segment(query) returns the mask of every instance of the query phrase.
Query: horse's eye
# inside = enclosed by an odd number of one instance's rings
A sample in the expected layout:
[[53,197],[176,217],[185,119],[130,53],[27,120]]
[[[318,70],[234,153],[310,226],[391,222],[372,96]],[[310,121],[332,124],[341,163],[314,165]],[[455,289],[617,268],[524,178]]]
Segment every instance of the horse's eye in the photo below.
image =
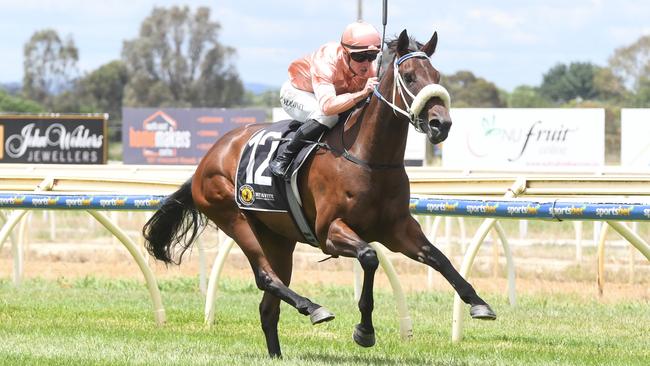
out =
[[403,77],[405,82],[408,83],[413,83],[415,80],[415,75],[411,73],[405,73]]

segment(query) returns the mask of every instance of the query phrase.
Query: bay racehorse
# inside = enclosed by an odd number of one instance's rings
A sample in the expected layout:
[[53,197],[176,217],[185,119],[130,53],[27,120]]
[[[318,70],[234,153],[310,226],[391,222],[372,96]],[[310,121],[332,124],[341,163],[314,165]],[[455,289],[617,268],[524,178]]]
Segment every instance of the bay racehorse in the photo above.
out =
[[[299,190],[302,196],[303,209],[323,253],[335,257],[340,256],[357,258],[363,270],[363,285],[358,307],[361,314],[361,322],[354,327],[353,338],[359,345],[367,347],[374,345],[375,337],[372,319],[374,274],[379,264],[377,253],[368,243],[378,241],[389,249],[432,267],[441,273],[465,303],[471,305],[470,314],[473,318],[495,319],[496,315],[468,282],[462,278],[443,253],[427,240],[419,224],[409,213],[410,182],[403,165],[409,122],[434,145],[446,139],[452,123],[449,112],[449,94],[439,83],[440,75],[429,60],[437,45],[437,32],[423,45],[410,38],[404,29],[397,39],[387,43],[390,58],[374,95],[367,104],[352,113],[346,123],[340,123],[323,138],[325,143],[305,165],[299,177]],[[180,264],[183,254],[191,245],[207,218],[236,242],[250,262],[257,287],[264,292],[259,308],[261,323],[271,357],[282,356],[277,328],[281,300],[308,316],[314,325],[335,318],[329,310],[290,289],[293,253],[296,243],[305,240],[287,213],[239,210],[235,200],[235,176],[240,152],[251,136],[266,125],[254,124],[230,131],[215,143],[199,164],[193,177],[168,198],[142,229],[149,252],[159,260]]]

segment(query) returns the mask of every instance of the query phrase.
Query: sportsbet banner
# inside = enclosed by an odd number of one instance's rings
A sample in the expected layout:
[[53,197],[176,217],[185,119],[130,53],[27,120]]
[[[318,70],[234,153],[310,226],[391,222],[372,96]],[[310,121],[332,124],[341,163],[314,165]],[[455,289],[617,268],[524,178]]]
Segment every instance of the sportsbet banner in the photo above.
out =
[[107,115],[61,115],[57,114],[47,115],[0,114],[0,163],[74,164],[101,164],[106,163],[107,157]]
[[464,169],[489,168],[497,169],[535,167],[595,167],[604,165],[605,153],[605,114],[603,109],[457,109],[450,111],[453,123],[448,139],[442,144],[443,167]]
[[123,160],[125,164],[179,164],[192,165],[197,164],[217,139],[227,132],[237,127],[252,123],[265,122],[265,111],[261,109],[221,109],[199,108],[193,109],[171,108],[156,109],[150,108],[124,108],[122,133],[123,139]]

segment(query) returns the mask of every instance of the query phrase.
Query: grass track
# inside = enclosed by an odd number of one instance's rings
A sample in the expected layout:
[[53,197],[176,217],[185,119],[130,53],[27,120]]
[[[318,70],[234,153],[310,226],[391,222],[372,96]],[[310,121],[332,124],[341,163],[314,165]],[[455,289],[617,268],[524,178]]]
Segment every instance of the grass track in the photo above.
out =
[[[543,297],[520,296],[518,306],[511,308],[502,294],[485,296],[500,316],[496,322],[471,321],[466,314],[465,340],[458,345],[450,344],[450,333],[452,298],[449,292],[427,292],[411,294],[407,300],[414,324],[414,339],[409,342],[400,340],[394,300],[389,292],[377,291],[375,298],[375,322],[378,344],[369,350],[356,346],[351,339],[352,327],[360,319],[349,288],[337,287],[315,288],[296,286],[297,290],[335,312],[338,318],[329,323],[311,327],[308,319],[283,304],[280,326],[280,333],[284,356],[283,365],[315,365],[328,364],[363,365],[422,365],[647,365],[650,358],[650,308],[648,302],[601,303],[579,299],[570,295]],[[210,330],[203,326],[203,298],[198,290],[197,280],[188,277],[160,282],[167,314],[167,324],[160,329],[154,325],[148,294],[143,284],[132,280],[109,280],[87,277],[76,280],[29,280],[19,289],[14,289],[8,280],[0,280],[0,365],[219,365],[280,364],[267,358],[264,340],[259,324],[257,308],[261,294],[252,283],[236,280],[224,280],[220,285],[215,326]]]

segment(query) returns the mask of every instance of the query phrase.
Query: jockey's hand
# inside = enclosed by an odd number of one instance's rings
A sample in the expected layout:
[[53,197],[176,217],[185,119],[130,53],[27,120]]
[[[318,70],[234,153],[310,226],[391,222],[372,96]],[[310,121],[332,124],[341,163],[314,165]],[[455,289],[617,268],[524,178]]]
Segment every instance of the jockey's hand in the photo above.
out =
[[370,77],[372,78],[368,78],[365,86],[363,90],[364,94],[371,94],[374,90],[375,86],[377,86],[379,82],[377,77]]

